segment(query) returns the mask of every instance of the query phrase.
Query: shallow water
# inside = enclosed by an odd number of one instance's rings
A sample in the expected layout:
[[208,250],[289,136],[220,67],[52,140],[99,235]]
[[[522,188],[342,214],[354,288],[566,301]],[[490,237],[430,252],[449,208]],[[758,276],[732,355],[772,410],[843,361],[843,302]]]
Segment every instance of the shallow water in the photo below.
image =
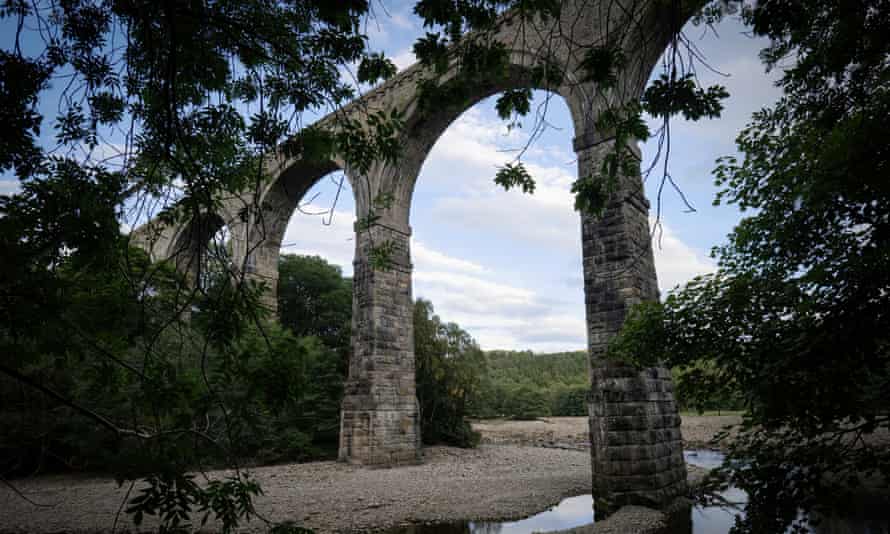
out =
[[[692,534],[722,534],[728,532],[734,523],[735,517],[742,512],[736,509],[713,506],[709,507],[699,506],[694,506],[692,510]],[[684,457],[687,464],[709,469],[717,468],[723,461],[724,455],[717,451],[702,449],[704,450],[684,450]],[[747,501],[747,494],[743,491],[736,488],[731,488],[721,494],[730,502],[743,503]]]
[[[497,522],[475,522],[467,521],[448,523],[415,525],[388,530],[386,534],[525,534],[568,529],[591,523],[595,518],[592,495],[588,494],[565,499],[558,504],[545,511],[520,520]],[[821,525],[811,532],[818,534],[890,534],[890,520],[869,518],[867,514],[862,517],[824,520]],[[692,534],[724,534],[729,531],[739,510],[716,507],[694,506],[691,513]],[[723,460],[723,454],[708,450],[690,450],[683,453],[688,464],[710,469],[718,466]],[[722,494],[731,502],[744,503],[747,499],[746,493],[736,488],[731,488]],[[878,511],[884,515],[887,511]]]
[[558,504],[545,511],[520,520],[499,522],[473,522],[469,521],[449,523],[414,525],[406,527],[400,527],[387,531],[388,534],[522,534],[567,529],[588,524],[594,521],[593,498],[589,494],[564,499]]
[[693,450],[684,450],[684,458],[687,464],[708,469],[712,469],[717,467],[723,462],[724,458],[723,453],[717,451],[705,449],[697,449]]
[[[809,528],[809,532],[816,534],[890,534],[890,521],[887,510],[864,507],[850,517],[834,517],[822,518],[818,526]],[[740,509],[724,508],[715,506],[709,507],[695,506],[692,510],[692,534],[726,534],[734,523],[735,517],[742,513]],[[688,464],[710,469],[719,466],[725,457],[722,453],[710,450],[684,450],[684,458]],[[730,502],[742,505],[747,501],[747,493],[733,486],[721,494]]]

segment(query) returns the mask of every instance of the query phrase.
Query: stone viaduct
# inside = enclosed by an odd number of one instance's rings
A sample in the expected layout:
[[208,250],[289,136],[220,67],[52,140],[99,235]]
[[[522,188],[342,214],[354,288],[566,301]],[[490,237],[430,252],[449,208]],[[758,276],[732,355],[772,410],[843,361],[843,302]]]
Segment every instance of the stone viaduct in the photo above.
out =
[[[275,308],[278,257],[286,225],[304,194],[318,181],[338,168],[344,170],[354,193],[358,221],[367,215],[377,194],[391,195],[392,202],[367,229],[357,224],[355,238],[352,352],[341,414],[340,460],[367,465],[396,465],[421,461],[421,443],[415,385],[409,212],[415,183],[424,160],[440,135],[465,110],[486,97],[532,84],[528,71],[538,65],[556,62],[567,74],[558,87],[541,87],[564,97],[572,117],[579,176],[597,171],[610,147],[609,132],[596,131],[596,121],[603,108],[639,99],[648,77],[679,28],[703,2],[671,0],[565,0],[559,19],[523,21],[509,13],[502,17],[496,38],[506,45],[510,55],[511,75],[473,81],[464,104],[423,112],[418,105],[418,81],[434,76],[420,64],[410,67],[339,112],[362,120],[368,110],[403,109],[406,122],[402,135],[403,155],[397,165],[376,164],[362,177],[337,158],[322,165],[284,156],[281,152],[268,156],[267,179],[258,192],[221,200],[221,212],[174,226],[154,220],[133,231],[133,239],[156,259],[170,259],[183,271],[196,271],[198,252],[223,224],[230,232],[236,265],[248,276],[267,283],[266,306]],[[608,341],[619,330],[631,305],[659,298],[648,226],[648,205],[638,173],[633,179],[623,179],[601,217],[580,216],[591,388],[589,403],[593,491],[598,503],[610,508],[629,503],[660,506],[685,491],[686,479],[678,417],[669,370],[662,368],[635,369],[603,360]],[[621,47],[628,61],[615,84],[607,91],[586,80],[580,67],[585,49],[605,45]],[[392,242],[390,269],[372,269],[372,243]],[[448,84],[452,73],[437,78],[439,84]],[[317,124],[333,124],[336,118],[328,116]]]

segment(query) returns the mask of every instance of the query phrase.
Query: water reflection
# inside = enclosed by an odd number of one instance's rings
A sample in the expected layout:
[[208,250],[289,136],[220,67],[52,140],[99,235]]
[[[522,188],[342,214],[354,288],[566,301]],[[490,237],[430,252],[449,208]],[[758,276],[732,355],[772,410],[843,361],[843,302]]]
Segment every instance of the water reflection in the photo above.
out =
[[[405,526],[390,530],[387,534],[526,534],[568,529],[594,522],[593,498],[590,494],[565,499],[548,510],[521,520],[502,522],[461,522]],[[823,518],[818,526],[809,531],[815,534],[890,534],[890,522],[885,508],[863,507],[854,517],[836,518]],[[691,511],[691,532],[685,519],[681,522],[683,526],[669,534],[726,534],[734,523],[736,517],[742,513],[740,509],[711,506],[694,506]],[[722,453],[709,450],[688,450],[683,453],[688,464],[710,469],[720,466],[724,457]],[[747,494],[738,488],[730,488],[722,494],[729,502],[744,504],[747,500]]]
[[588,524],[594,521],[593,502],[592,496],[588,494],[565,499],[555,506],[545,511],[521,520],[502,522],[462,522],[420,525],[401,527],[388,531],[391,534],[523,534],[568,529]]
[[724,454],[717,451],[705,449],[696,449],[694,450],[684,450],[684,458],[687,464],[708,469],[712,469],[717,467],[724,461]]
[[[692,534],[722,534],[728,532],[734,523],[735,517],[741,515],[741,509],[732,507],[708,506],[694,506],[692,510]],[[728,502],[741,504],[747,501],[747,493],[734,487],[720,493]]]
[[[572,528],[594,522],[593,500],[590,494],[565,499],[555,506],[546,511],[521,520],[502,523],[470,523],[470,532],[477,533],[523,534],[533,532],[542,532]],[[494,525],[500,526],[499,530],[488,530]]]
[[[707,507],[695,506],[692,510],[692,534],[715,534],[728,532],[734,523],[736,517],[742,513],[739,509],[714,506]],[[716,451],[704,449],[700,450],[684,450],[684,458],[687,464],[708,469],[717,468],[723,461],[725,455]],[[731,488],[720,494],[730,502],[737,503],[743,503],[747,501],[747,494],[743,491],[736,488]]]
[[[864,503],[845,517],[819,517],[817,525],[808,528],[809,532],[816,534],[890,534],[890,520],[887,516],[887,510],[880,506],[868,505]],[[692,510],[692,534],[723,534],[728,532],[734,523],[736,517],[742,514],[741,508],[729,508],[714,506],[707,507],[695,506]],[[683,453],[688,464],[710,469],[717,467],[723,462],[724,456],[721,452],[707,450],[688,450]],[[735,487],[731,487],[720,494],[729,502],[743,504],[747,502],[747,493]]]

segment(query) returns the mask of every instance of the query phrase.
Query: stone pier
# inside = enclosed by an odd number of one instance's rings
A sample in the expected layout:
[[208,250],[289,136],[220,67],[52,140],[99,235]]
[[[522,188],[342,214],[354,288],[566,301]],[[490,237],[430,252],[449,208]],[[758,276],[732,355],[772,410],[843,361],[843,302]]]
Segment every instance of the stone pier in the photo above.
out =
[[[593,492],[598,510],[606,513],[625,504],[641,504],[660,507],[686,492],[686,469],[683,456],[679,417],[674,397],[670,371],[662,367],[637,369],[630,365],[607,360],[605,356],[609,341],[618,333],[629,311],[637,303],[659,299],[648,221],[649,203],[644,197],[642,182],[638,176],[623,180],[602,216],[582,216],[582,243],[591,387],[588,399],[590,426]],[[610,144],[585,146],[576,140],[580,172],[596,172]],[[595,134],[586,139],[597,139]]]
[[[415,390],[415,368],[413,330],[413,308],[409,243],[410,231],[406,224],[399,228],[375,223],[370,229],[356,229],[356,255],[354,263],[352,338],[353,349],[341,412],[339,459],[352,463],[389,466],[419,462],[421,451],[418,408]],[[385,269],[372,266],[372,249],[388,243],[393,244]]]

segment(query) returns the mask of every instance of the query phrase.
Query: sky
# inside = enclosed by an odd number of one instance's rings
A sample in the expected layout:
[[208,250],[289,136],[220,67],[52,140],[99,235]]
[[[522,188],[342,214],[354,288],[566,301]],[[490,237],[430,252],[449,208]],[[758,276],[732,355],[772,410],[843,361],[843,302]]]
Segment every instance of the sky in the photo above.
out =
[[[578,172],[571,142],[574,134],[568,110],[561,98],[536,91],[532,111],[547,101],[547,128],[522,158],[538,185],[533,195],[504,190],[492,182],[497,168],[513,159],[516,150],[524,145],[536,118],[523,119],[523,128],[508,130],[494,111],[495,97],[482,101],[465,112],[439,139],[423,166],[414,195],[411,214],[414,297],[429,299],[442,319],[460,324],[485,350],[502,349],[548,352],[585,349],[586,343],[579,214],[574,211],[570,187]],[[667,168],[695,210],[690,212],[675,191],[666,186],[659,196],[660,174],[655,173],[645,186],[653,206],[652,225],[659,205],[661,227],[653,236],[656,269],[662,293],[715,268],[709,249],[722,243],[741,216],[736,207],[711,205],[717,191],[711,174],[717,157],[735,154],[734,140],[753,112],[774,102],[781,94],[773,83],[778,73],[765,73],[757,55],[766,42],[751,38],[737,19],[731,16],[713,29],[689,26],[683,30],[708,62],[695,66],[702,86],[720,83],[730,91],[720,120],[693,122],[671,120],[671,153]],[[306,196],[304,208],[290,219],[282,252],[319,255],[352,275],[354,206],[350,194],[341,194],[335,205],[338,175],[324,177]],[[414,62],[411,45],[424,32],[421,21],[411,13],[414,0],[385,0],[373,3],[375,15],[366,26],[371,50],[385,52],[401,70]],[[14,193],[19,185],[9,172],[0,176],[0,194]],[[646,169],[657,151],[654,140],[641,145]],[[304,214],[333,209],[333,214],[324,216]],[[52,138],[52,128],[45,128],[44,137]]]
[[[586,339],[579,214],[574,211],[570,187],[578,172],[571,142],[574,134],[567,107],[559,96],[551,96],[547,105],[548,128],[523,158],[538,186],[531,196],[513,190],[506,192],[492,181],[498,166],[512,160],[516,149],[524,145],[535,118],[524,119],[522,129],[509,131],[494,111],[495,96],[468,109],[438,140],[423,167],[415,190],[411,213],[414,296],[431,300],[442,320],[457,322],[485,348],[547,352],[585,349]],[[777,73],[766,74],[757,54],[766,42],[751,38],[737,19],[730,17],[712,30],[691,25],[683,30],[705,57],[708,65],[696,65],[701,85],[722,84],[731,93],[720,120],[696,122],[672,119],[669,171],[696,211],[690,213],[678,195],[667,186],[661,193],[661,231],[654,232],[655,263],[662,294],[694,277],[715,269],[709,250],[723,242],[742,214],[733,206],[712,206],[717,190],[711,173],[718,157],[735,154],[735,138],[754,112],[773,103],[781,94],[774,84]],[[319,254],[352,274],[354,210],[348,195],[340,195],[330,227],[322,224],[320,218],[298,212],[292,218],[285,237],[284,253]],[[414,61],[410,46],[423,31],[421,21],[411,14],[411,2],[388,2],[387,13],[378,12],[378,23],[368,25],[371,49],[385,52],[402,69]],[[307,211],[331,209],[336,187],[331,179],[321,181],[309,194]],[[654,174],[645,187],[653,208],[651,223],[655,222],[660,175]],[[646,169],[657,151],[655,141],[641,145]],[[532,111],[549,96],[536,92]]]

